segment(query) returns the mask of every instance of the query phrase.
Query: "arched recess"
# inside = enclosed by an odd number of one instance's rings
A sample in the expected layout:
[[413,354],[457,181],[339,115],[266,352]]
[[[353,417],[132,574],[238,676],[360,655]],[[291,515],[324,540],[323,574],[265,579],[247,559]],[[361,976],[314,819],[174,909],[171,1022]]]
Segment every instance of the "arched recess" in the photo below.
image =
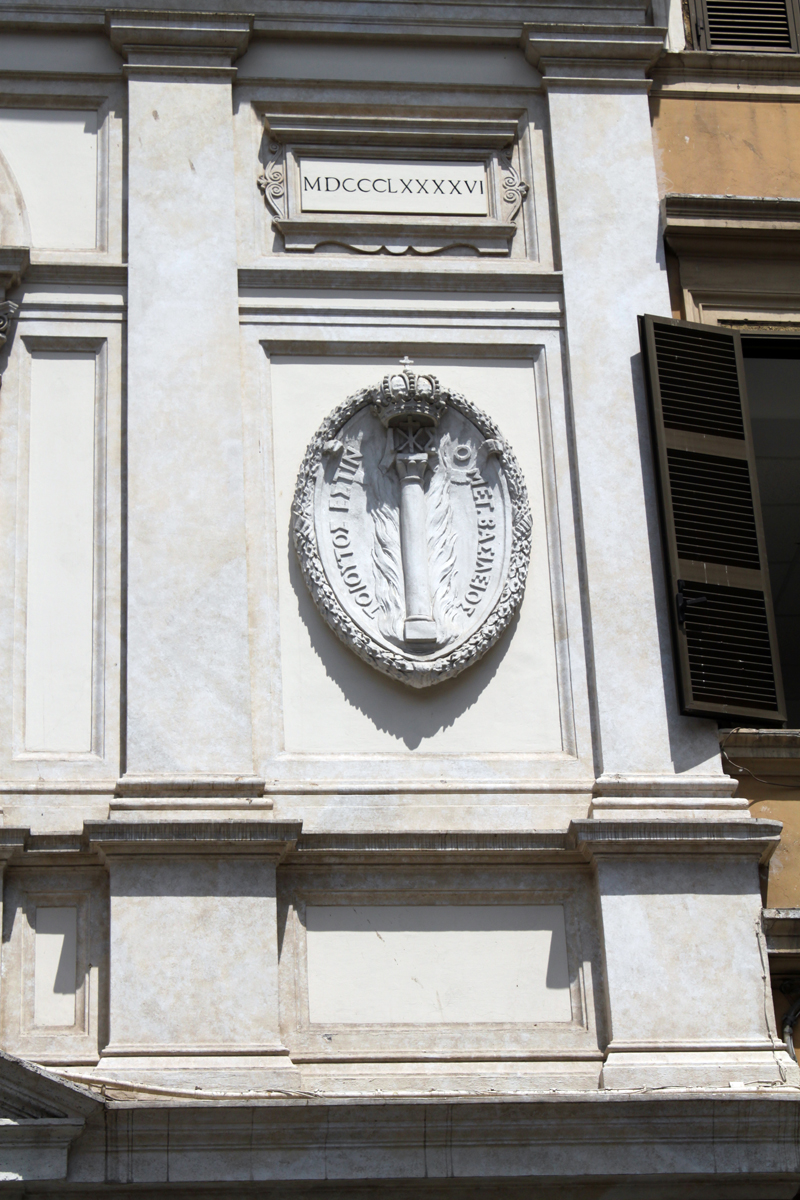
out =
[[0,152],[0,247],[30,247],[31,239],[29,219],[23,195],[15,176],[1,150]]

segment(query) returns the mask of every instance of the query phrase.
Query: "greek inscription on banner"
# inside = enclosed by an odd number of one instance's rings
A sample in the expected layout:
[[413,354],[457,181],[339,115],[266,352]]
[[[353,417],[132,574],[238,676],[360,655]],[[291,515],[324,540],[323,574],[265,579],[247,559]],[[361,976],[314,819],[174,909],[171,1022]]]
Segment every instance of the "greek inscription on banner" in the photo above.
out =
[[379,213],[480,216],[488,215],[487,176],[484,163],[393,162],[376,160],[368,161],[300,158],[300,198],[302,212],[359,213]]

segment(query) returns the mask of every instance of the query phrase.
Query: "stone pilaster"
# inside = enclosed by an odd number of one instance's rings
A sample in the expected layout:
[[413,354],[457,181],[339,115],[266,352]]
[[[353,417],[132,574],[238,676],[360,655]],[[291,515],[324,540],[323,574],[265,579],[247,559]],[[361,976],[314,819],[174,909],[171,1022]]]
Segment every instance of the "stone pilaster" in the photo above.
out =
[[143,822],[104,822],[85,826],[87,843],[102,854],[110,872],[110,1039],[97,1069],[97,1075],[182,1089],[208,1088],[269,1090],[297,1086],[296,1072],[281,1041],[279,1021],[276,867],[300,834],[300,823],[236,822]]
[[748,1084],[800,1084],[800,1074],[775,1029],[766,947],[762,929],[758,866],[770,857],[779,840],[781,824],[762,820],[671,821],[663,820],[580,820],[569,826],[573,843],[595,867],[611,1036],[602,1078],[604,1088],[723,1087]]
[[106,22],[113,47],[125,58],[128,87],[128,353],[127,428],[128,551],[126,788],[129,795],[139,781],[148,795],[161,776],[184,781],[190,800],[193,780],[201,776],[213,795],[213,780],[252,776],[250,694],[232,114],[233,60],[246,49],[250,28],[249,18],[175,13],[110,12]]
[[596,691],[595,720],[600,778],[593,810],[609,815],[674,809],[699,816],[707,809],[732,815],[732,782],[722,775],[714,723],[679,715],[675,690],[637,319],[641,313],[670,314],[647,94],[647,70],[661,52],[664,30],[642,25],[525,25],[522,44],[527,58],[541,71],[548,96],[576,450]]

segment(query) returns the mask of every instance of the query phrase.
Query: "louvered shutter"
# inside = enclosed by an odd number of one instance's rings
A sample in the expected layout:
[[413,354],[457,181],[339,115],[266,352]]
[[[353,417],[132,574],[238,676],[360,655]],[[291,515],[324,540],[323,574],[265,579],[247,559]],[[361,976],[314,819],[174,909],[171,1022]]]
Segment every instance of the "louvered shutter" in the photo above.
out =
[[694,0],[699,48],[709,50],[743,50],[773,52],[792,52],[796,46],[795,13],[793,0]]
[[750,724],[772,724],[785,721],[784,704],[739,334],[689,322],[646,316],[639,320],[647,376],[668,571],[674,643],[682,711],[688,714],[743,720]]

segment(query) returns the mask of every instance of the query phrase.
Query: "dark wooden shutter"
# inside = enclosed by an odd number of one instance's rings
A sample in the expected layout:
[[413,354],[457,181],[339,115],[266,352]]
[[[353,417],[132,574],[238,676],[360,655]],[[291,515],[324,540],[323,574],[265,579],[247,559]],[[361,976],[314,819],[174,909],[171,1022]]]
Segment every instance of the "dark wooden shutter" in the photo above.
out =
[[694,0],[695,18],[699,48],[709,50],[736,50],[774,52],[792,52],[796,46],[794,0]]
[[687,714],[733,718],[757,725],[784,722],[785,712],[739,334],[690,322],[646,316],[639,321],[647,377],[668,572],[674,643],[682,711]]

